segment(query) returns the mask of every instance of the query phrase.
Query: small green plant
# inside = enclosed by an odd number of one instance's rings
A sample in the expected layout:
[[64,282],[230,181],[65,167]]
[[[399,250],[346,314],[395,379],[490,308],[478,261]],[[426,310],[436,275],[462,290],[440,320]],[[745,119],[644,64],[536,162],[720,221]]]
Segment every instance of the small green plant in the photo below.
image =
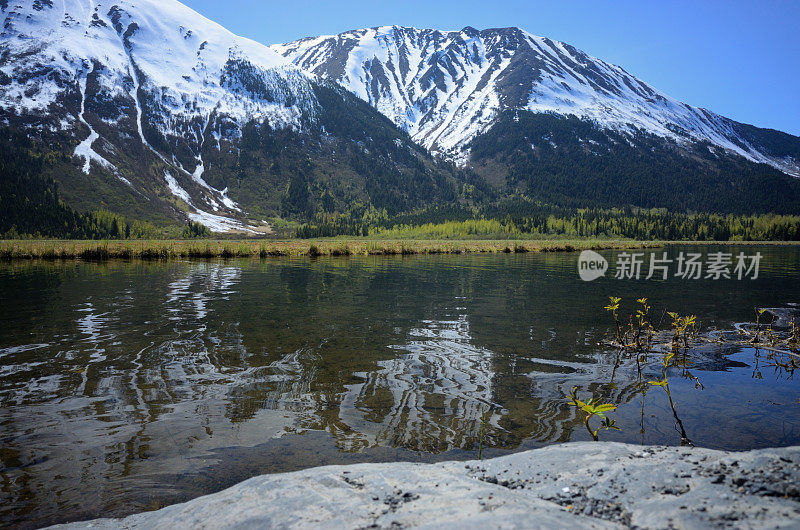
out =
[[642,437],[642,443],[644,443],[645,427],[644,416],[645,418],[645,398],[649,389],[648,385],[641,385],[640,389],[641,397],[640,422],[640,433]]
[[787,344],[788,344],[790,348],[795,349],[800,343],[800,327],[797,323],[795,318],[793,316],[791,324],[791,329],[790,334],[787,340]]
[[662,379],[658,381],[649,381],[648,384],[654,386],[663,388],[667,395],[672,412],[676,422],[676,430],[678,430],[681,436],[681,444],[683,445],[694,446],[688,437],[681,421],[677,413],[677,409],[671,393],[669,385],[668,370],[675,356],[675,352],[668,352],[664,354],[661,362],[662,370]]
[[779,341],[779,337],[773,328],[776,318],[775,314],[771,314],[771,319],[765,332],[767,342],[774,347]]
[[621,298],[610,296],[608,305],[603,308],[612,313],[615,326],[616,339],[611,345],[621,348],[623,352],[649,352],[652,347],[652,341],[655,334],[655,329],[649,319],[649,314],[651,309],[647,298],[636,299],[639,306],[634,313],[630,314],[627,327],[623,327],[620,317]]
[[682,317],[678,314],[673,312],[666,313],[673,319],[672,326],[674,330],[673,343],[673,347],[677,348],[682,345],[684,348],[688,348],[690,339],[697,331],[696,322],[697,324],[697,319],[695,315]]
[[753,343],[759,343],[760,341],[761,324],[760,320],[762,315],[766,312],[766,309],[755,308],[756,318],[756,330],[754,338],[752,340]]
[[[594,441],[599,441],[599,430],[620,430],[616,425],[615,420],[608,418],[605,413],[618,409],[617,405],[609,404],[601,404],[599,398],[591,398],[585,402],[579,399],[577,395],[577,386],[575,386],[568,395],[571,404],[585,413],[584,425]],[[593,430],[590,425],[590,420],[595,416],[602,419],[599,427]]]
[[650,351],[652,344],[652,338],[654,333],[654,329],[648,318],[650,309],[647,298],[641,298],[637,300],[640,305],[635,314],[636,324],[636,329],[634,335],[634,346],[637,351]]
[[613,316],[616,329],[616,333],[617,343],[620,344],[622,343],[622,325],[620,321],[618,312],[622,299],[618,297],[609,297],[610,302],[609,305],[605,306],[605,310],[611,312]]
[[[604,309],[612,314],[616,330],[616,341],[608,333],[603,343],[614,348],[616,356],[609,385],[613,388],[617,369],[625,359],[635,359],[642,397],[641,424],[644,430],[644,405],[645,395],[650,388],[661,387],[666,394],[675,422],[675,429],[680,435],[682,445],[692,445],[680,418],[670,386],[669,372],[671,368],[679,369],[682,377],[694,384],[695,389],[702,390],[704,386],[699,378],[690,371],[694,363],[690,355],[692,347],[710,343],[737,345],[755,348],[755,366],[752,377],[763,380],[761,366],[774,367],[777,373],[791,377],[800,366],[800,327],[793,317],[787,332],[774,327],[778,317],[770,311],[772,317],[769,322],[762,316],[769,310],[756,308],[755,326],[739,329],[737,335],[714,328],[713,332],[701,336],[696,315],[683,316],[674,312],[665,312],[671,319],[672,337],[667,330],[657,332],[650,319],[651,308],[647,298],[636,299],[638,305],[632,313],[624,317],[620,316],[621,298],[612,296]],[[570,398],[571,403],[586,413],[585,424],[592,438],[596,440],[600,429],[615,428],[614,423],[602,414],[614,405],[600,405],[595,399],[585,403],[578,399],[574,388]],[[647,365],[649,354],[661,351],[661,379],[649,381],[643,377],[643,369]],[[589,421],[595,415],[604,419],[599,428],[593,431]],[[630,323],[623,328],[620,318],[627,318]]]

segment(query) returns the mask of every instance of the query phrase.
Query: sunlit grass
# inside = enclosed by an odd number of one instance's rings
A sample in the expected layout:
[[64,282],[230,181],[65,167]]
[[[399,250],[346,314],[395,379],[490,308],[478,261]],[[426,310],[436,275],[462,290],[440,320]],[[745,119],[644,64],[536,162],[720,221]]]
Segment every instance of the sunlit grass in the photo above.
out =
[[590,239],[574,240],[428,240],[394,239],[389,240],[356,238],[351,239],[334,238],[311,240],[142,240],[80,241],[28,240],[0,240],[0,259],[85,259],[89,260],[122,259],[227,258],[264,258],[274,256],[312,256],[393,255],[435,254],[544,252],[634,248],[657,246],[657,243]]

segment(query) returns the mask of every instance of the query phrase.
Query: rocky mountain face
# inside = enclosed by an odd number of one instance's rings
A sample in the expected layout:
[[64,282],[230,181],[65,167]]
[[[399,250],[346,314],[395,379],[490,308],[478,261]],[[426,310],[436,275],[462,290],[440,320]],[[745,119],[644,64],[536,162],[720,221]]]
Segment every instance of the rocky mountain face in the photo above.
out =
[[[415,198],[405,190],[411,184],[430,199],[452,192],[449,176],[438,173],[429,155],[379,114],[343,90],[306,73],[263,45],[238,37],[174,0],[1,0],[0,5],[0,122],[11,129],[24,129],[61,154],[54,172],[64,198],[84,209],[106,207],[139,217],[163,219],[188,218],[218,230],[262,231],[262,216],[295,211],[300,216],[322,198],[324,188],[328,204],[360,202],[372,203],[365,180],[382,181],[380,194],[403,205]],[[336,182],[323,182],[336,173]]]
[[390,26],[350,31],[339,35],[308,38],[270,48],[305,70],[339,83],[383,113],[425,147],[463,162],[469,161],[471,142],[497,123],[504,111],[573,115],[600,128],[633,136],[643,133],[655,135],[683,147],[705,142],[725,153],[735,154],[751,162],[768,164],[788,174],[800,177],[800,139],[789,135],[744,125],[703,109],[696,108],[673,99],[615,65],[590,56],[568,44],[533,35],[518,28],[489,29],[480,31],[470,27],[451,32]]
[[798,212],[800,197],[800,147],[800,138],[746,125],[676,101],[617,67],[560,43],[515,28],[445,32],[392,26],[360,30],[268,47],[237,36],[174,0],[0,0],[0,130],[6,150],[23,133],[34,145],[12,153],[18,166],[32,155],[44,178],[54,180],[65,203],[83,211],[102,209],[158,223],[197,221],[217,231],[265,232],[271,215],[300,220],[344,212],[356,218],[382,211],[390,215],[436,205],[477,204],[513,193],[558,204],[663,206],[683,210]]

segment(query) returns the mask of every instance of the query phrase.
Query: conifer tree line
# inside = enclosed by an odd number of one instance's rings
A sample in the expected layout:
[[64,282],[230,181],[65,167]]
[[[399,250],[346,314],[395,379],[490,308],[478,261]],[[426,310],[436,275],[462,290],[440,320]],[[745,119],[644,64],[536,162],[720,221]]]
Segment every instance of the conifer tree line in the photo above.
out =
[[[299,170],[286,187],[283,208],[287,219],[294,223],[293,235],[302,238],[345,236],[364,236],[438,238],[590,237],[597,238],[627,238],[641,240],[800,241],[800,217],[793,215],[695,212],[689,213],[660,208],[581,206],[556,202],[545,203],[538,194],[517,193],[501,198],[489,188],[480,188],[481,180],[473,175],[469,179],[462,173],[460,182],[448,194],[441,191],[450,189],[443,181],[428,188],[411,186],[400,200],[375,192],[363,200],[351,200],[344,208],[324,189],[315,191],[320,200],[310,201],[309,175]],[[5,128],[0,135],[0,238],[124,239],[153,239],[167,237],[200,238],[213,236],[207,228],[196,223],[166,228],[103,210],[79,212],[60,200],[57,184],[45,169],[68,155],[36,145],[24,135]],[[409,212],[412,204],[419,205]]]
[[321,218],[316,222],[302,225],[296,234],[302,238],[330,237],[338,235],[368,235],[390,237],[458,239],[478,237],[489,238],[545,237],[560,236],[582,238],[626,238],[639,240],[730,241],[800,241],[800,216],[766,214],[749,216],[701,213],[685,214],[659,209],[648,210],[631,208],[613,209],[588,208],[576,209],[543,205],[523,200],[516,200],[474,210],[454,208],[436,208],[391,218],[363,220],[340,216],[335,219]]
[[[138,239],[157,238],[163,235],[163,230],[150,223],[128,219],[123,216],[103,210],[88,212],[78,212],[60,200],[57,183],[42,170],[47,164],[53,164],[55,158],[63,155],[56,151],[36,149],[31,140],[22,134],[4,130],[0,136],[0,214],[0,238],[10,239],[43,237],[66,239]],[[189,222],[178,234],[184,238],[206,237],[211,235],[207,228],[197,223]]]

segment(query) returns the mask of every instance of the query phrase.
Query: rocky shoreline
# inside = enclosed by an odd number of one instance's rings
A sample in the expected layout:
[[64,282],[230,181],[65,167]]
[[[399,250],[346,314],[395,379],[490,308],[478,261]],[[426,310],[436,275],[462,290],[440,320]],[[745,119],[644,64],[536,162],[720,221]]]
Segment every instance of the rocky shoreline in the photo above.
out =
[[331,466],[252,478],[224,491],[158,510],[117,520],[106,519],[63,525],[55,528],[140,528],[144,529],[227,528],[573,528],[800,528],[800,447],[761,450],[739,453],[690,448],[582,442],[557,445],[489,460],[430,464],[393,463]]

